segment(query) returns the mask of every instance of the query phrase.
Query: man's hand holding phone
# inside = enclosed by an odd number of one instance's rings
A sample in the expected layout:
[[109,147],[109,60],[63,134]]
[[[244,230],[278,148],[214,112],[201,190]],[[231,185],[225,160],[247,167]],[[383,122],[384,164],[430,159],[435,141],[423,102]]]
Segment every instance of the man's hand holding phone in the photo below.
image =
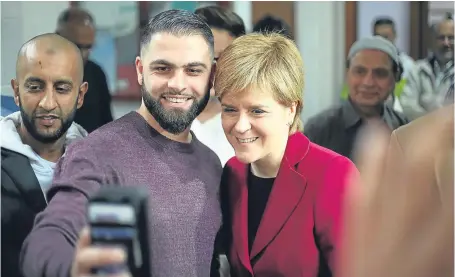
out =
[[[123,249],[114,247],[102,247],[91,245],[91,238],[89,228],[85,227],[81,233],[79,239],[76,249],[71,272],[71,277],[85,277],[92,276],[93,269],[114,265],[126,263],[126,254]],[[127,271],[116,275],[111,275],[111,277],[132,277]]]

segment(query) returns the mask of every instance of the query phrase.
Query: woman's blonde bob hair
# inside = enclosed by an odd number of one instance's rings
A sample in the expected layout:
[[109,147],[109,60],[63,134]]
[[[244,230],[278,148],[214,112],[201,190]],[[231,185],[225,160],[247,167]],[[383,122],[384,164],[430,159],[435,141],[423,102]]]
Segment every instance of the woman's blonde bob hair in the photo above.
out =
[[296,102],[296,115],[290,127],[290,133],[301,131],[303,126],[300,116],[303,104],[304,74],[302,58],[296,45],[293,41],[277,33],[262,34],[258,33],[252,33],[240,37],[234,40],[234,42],[223,51],[218,60],[214,83],[215,94],[221,99],[227,94],[243,92],[253,89],[259,89],[263,91],[270,91],[278,102],[285,106],[289,107]]

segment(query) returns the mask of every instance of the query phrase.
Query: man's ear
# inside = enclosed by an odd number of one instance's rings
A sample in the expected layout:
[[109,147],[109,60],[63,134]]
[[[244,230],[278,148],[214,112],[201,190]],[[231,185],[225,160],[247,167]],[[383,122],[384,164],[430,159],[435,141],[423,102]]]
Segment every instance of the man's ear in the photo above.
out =
[[14,99],[15,104],[18,106],[20,105],[19,96],[19,85],[16,79],[11,79],[11,87],[13,91]]
[[87,93],[88,89],[88,82],[84,82],[80,87],[79,89],[77,101],[77,109],[79,109],[83,105],[85,94]]
[[138,55],[135,60],[135,64],[137,75],[137,80],[140,86],[142,86],[143,74],[143,64],[141,59]]

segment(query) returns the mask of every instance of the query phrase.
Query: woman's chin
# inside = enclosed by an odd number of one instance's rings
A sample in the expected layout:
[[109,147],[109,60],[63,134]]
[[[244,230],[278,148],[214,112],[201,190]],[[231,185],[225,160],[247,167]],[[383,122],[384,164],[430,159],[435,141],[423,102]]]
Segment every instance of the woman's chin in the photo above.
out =
[[250,153],[242,153],[236,152],[236,156],[239,161],[245,164],[249,164],[254,162],[258,160],[259,157],[257,155],[253,155]]

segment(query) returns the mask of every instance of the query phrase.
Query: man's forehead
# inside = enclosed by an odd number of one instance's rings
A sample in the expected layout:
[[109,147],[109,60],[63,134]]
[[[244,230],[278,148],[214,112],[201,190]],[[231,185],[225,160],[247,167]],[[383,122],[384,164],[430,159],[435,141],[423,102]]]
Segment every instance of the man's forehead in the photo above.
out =
[[352,64],[366,64],[364,63],[372,64],[376,64],[379,66],[385,65],[389,65],[391,64],[391,60],[390,56],[386,53],[382,51],[374,49],[366,49],[360,51],[354,55],[351,61]]
[[60,30],[60,34],[71,41],[73,41],[83,39],[89,39],[94,40],[95,36],[95,30],[92,26],[88,25],[67,25],[66,27]]
[[75,54],[79,54],[79,50],[75,47],[70,47],[73,45],[69,42],[64,44],[59,41],[53,41],[49,39],[47,40],[39,41],[30,43],[20,51],[18,58],[23,58],[27,60],[31,60],[39,58],[50,58],[56,56],[62,56],[62,55],[75,57]]
[[77,78],[77,69],[73,66],[67,66],[63,63],[55,64],[51,64],[47,61],[37,61],[35,62],[31,62],[25,65],[19,77],[25,81],[28,79],[37,81],[40,80],[44,82],[52,82],[65,81],[63,80],[74,82]]
[[67,55],[66,56],[61,53],[56,52],[55,54],[51,55],[46,54],[37,52],[36,55],[30,55],[26,57],[23,57],[19,64],[18,73],[23,79],[28,78],[28,76],[33,76],[38,77],[44,79],[55,79],[59,77],[70,80],[76,77],[78,71],[77,66],[77,62],[73,59]]
[[201,62],[210,63],[211,54],[209,45],[201,35],[179,36],[163,33],[159,33],[152,36],[151,41],[146,47],[145,52],[146,59],[149,60],[163,59],[175,63]]
[[437,27],[439,27],[438,30],[439,33],[454,33],[454,26],[453,21],[443,21],[445,22],[441,22],[441,24]]
[[379,31],[393,31],[393,27],[391,25],[387,24],[383,24],[383,25],[376,26],[376,30]]
[[20,59],[20,63],[26,66],[31,67],[35,67],[40,66],[38,67],[42,68],[47,65],[62,65],[66,63],[68,65],[68,69],[75,66],[67,62],[75,62],[74,55],[69,54],[62,51],[57,51],[51,48],[43,49],[31,52],[27,52],[26,54],[19,58]]

